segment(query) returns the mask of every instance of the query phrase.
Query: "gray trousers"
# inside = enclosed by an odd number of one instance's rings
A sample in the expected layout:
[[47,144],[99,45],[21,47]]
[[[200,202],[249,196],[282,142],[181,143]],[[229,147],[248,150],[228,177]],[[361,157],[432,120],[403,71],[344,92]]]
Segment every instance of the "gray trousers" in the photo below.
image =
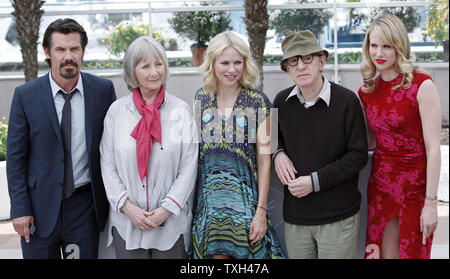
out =
[[156,249],[142,249],[126,250],[126,243],[124,239],[120,235],[114,226],[112,229],[113,243],[116,254],[117,259],[186,259],[186,254],[183,235],[180,235],[179,239],[175,243],[171,249],[164,251],[160,251]]
[[357,259],[357,247],[358,235],[360,224],[360,212],[348,218],[329,224],[313,226],[306,226],[290,224],[285,222],[285,237],[288,254],[289,259]]

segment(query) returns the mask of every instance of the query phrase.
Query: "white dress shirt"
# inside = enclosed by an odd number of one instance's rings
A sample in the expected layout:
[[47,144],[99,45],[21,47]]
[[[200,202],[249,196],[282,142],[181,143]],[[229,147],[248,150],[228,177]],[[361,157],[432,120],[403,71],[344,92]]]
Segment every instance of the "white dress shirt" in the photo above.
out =
[[328,107],[329,105],[331,93],[331,88],[330,83],[324,76],[323,78],[323,85],[319,93],[313,101],[306,101],[301,92],[299,87],[296,85],[286,99],[286,101],[293,96],[297,96],[301,104],[302,104],[307,108],[308,108],[316,104],[319,99],[319,98],[325,101]]
[[66,92],[53,80],[51,70],[49,76],[52,93],[59,123],[61,126],[62,112],[65,101],[64,97],[58,93],[60,89],[65,94],[78,90],[74,94],[70,101],[71,105],[71,120],[72,124],[71,131],[71,142],[72,160],[74,183],[75,189],[91,182],[88,163],[88,156],[86,144],[85,125],[85,108],[84,93],[81,74],[80,74],[75,88],[70,92]]

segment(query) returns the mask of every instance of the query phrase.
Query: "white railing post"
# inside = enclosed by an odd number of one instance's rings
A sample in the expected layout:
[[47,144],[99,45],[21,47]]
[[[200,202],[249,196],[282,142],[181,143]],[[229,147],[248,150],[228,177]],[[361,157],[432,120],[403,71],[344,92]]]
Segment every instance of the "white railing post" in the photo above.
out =
[[337,0],[334,0],[333,3],[333,12],[334,32],[334,46],[333,44],[334,52],[334,82],[339,84],[340,83],[339,78],[339,72],[338,53],[337,54],[338,46],[338,38],[337,15]]
[[151,1],[149,0],[148,5],[148,21],[149,19],[148,25],[149,36],[152,37],[152,12]]

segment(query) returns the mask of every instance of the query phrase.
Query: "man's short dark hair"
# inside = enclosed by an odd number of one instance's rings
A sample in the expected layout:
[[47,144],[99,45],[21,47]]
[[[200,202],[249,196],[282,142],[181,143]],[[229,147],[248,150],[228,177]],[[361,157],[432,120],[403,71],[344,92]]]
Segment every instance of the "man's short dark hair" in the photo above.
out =
[[[88,38],[86,33],[83,27],[79,23],[74,20],[69,18],[63,19],[58,19],[51,23],[47,28],[44,34],[42,45],[44,49],[50,50],[51,44],[51,35],[55,32],[66,34],[77,32],[80,34],[81,45],[84,52],[86,46],[88,42]],[[51,66],[50,59],[46,59],[47,65]]]

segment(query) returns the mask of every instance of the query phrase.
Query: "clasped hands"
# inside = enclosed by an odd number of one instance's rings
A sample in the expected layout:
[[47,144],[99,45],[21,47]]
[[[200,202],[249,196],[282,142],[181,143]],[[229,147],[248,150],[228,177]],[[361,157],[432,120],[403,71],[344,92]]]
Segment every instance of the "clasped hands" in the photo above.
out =
[[135,205],[128,200],[124,204],[122,208],[123,212],[129,217],[132,222],[138,229],[143,230],[149,230],[154,229],[158,227],[170,216],[171,212],[163,207],[159,207],[149,212]]
[[294,166],[292,162],[284,152],[281,152],[276,155],[275,160],[275,170],[281,182],[288,187],[288,189],[292,195],[298,198],[301,198],[306,196],[313,192],[312,180],[310,175],[306,176],[300,176],[296,178],[297,171]]

